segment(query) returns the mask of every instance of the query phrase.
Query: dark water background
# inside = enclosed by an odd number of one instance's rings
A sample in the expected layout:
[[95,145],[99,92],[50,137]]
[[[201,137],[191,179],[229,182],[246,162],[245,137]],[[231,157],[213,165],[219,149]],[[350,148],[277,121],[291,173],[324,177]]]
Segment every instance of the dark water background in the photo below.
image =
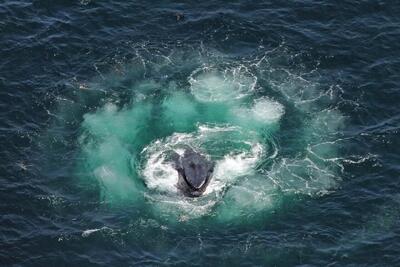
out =
[[[233,3],[222,1],[1,1],[0,10],[0,266],[56,266],[209,265],[316,266],[400,266],[400,194],[399,135],[400,113],[400,4],[396,1],[241,1]],[[327,194],[319,196],[295,195],[264,217],[245,224],[211,224],[206,218],[175,225],[163,224],[141,210],[129,205],[104,206],[95,187],[90,190],[77,181],[73,168],[76,164],[79,129],[83,114],[68,108],[68,103],[75,100],[84,84],[98,80],[115,67],[127,65],[140,48],[152,51],[184,50],[188,50],[215,49],[233,58],[249,57],[262,49],[268,51],[279,48],[280,53],[293,55],[283,65],[316,72],[320,83],[326,82],[341,88],[341,100],[335,104],[347,121],[339,136],[347,142],[339,146],[343,169],[339,186]],[[117,89],[86,102],[86,112],[94,111],[117,92],[119,98],[124,100],[124,90]],[[176,12],[184,13],[184,18],[177,21]],[[66,107],[61,115],[59,106]],[[87,229],[99,229],[91,234]],[[68,124],[60,126],[67,117]]]

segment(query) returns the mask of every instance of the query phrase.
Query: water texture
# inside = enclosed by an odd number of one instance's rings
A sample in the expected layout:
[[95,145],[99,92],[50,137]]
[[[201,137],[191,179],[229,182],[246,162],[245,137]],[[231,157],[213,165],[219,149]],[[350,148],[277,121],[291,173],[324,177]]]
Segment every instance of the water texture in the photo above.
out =
[[[0,4],[0,106],[1,110],[0,143],[0,266],[105,266],[158,265],[363,266],[400,266],[399,120],[400,50],[400,5],[393,1],[346,1],[240,2],[104,1],[8,1]],[[181,154],[189,147],[201,152],[216,164],[213,177],[203,196],[194,199],[183,196],[176,187],[178,176],[169,159],[175,153]]]

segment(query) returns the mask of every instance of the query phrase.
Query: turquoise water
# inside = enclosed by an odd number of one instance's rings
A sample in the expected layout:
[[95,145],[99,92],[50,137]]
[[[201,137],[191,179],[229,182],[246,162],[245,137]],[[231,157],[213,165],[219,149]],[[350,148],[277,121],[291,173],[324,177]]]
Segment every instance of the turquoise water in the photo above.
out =
[[[86,85],[80,94],[90,90],[97,91],[111,83],[116,87],[131,75],[137,77],[137,73],[151,72],[151,76],[137,79],[125,89],[124,104],[120,104],[121,99],[110,99],[95,110],[84,114],[80,129],[79,143],[83,165],[78,167],[78,175],[84,174],[84,181],[98,186],[101,199],[108,205],[131,203],[140,207],[146,205],[152,211],[150,216],[158,219],[167,224],[206,218],[212,223],[229,222],[233,223],[248,222],[268,213],[280,204],[282,197],[294,194],[313,196],[322,195],[336,188],[340,178],[341,158],[337,150],[338,131],[344,124],[344,117],[334,106],[335,89],[320,92],[316,81],[307,81],[285,69],[287,76],[274,78],[266,77],[265,72],[275,71],[275,67],[266,65],[269,56],[267,51],[260,51],[260,55],[244,60],[233,60],[224,54],[209,51],[204,55],[182,48],[177,53],[193,60],[190,64],[173,55],[163,55],[156,61],[138,56],[128,68],[127,74],[108,73],[104,80]],[[168,159],[173,152],[182,153],[186,147],[192,147],[210,157],[216,164],[214,177],[203,197],[195,199],[185,197],[175,188],[179,176]],[[280,127],[283,117],[287,118],[289,124],[299,130],[295,144],[297,154],[285,155],[280,152]],[[171,79],[169,73],[190,73],[180,79]],[[258,79],[266,79],[270,84],[265,87],[258,84]],[[306,89],[300,82],[307,82]],[[163,77],[156,81],[153,77]]]
[[[214,1],[198,2],[38,1],[13,1],[0,4],[0,105],[1,113],[0,136],[0,266],[158,266],[163,265],[250,266],[400,266],[399,209],[399,70],[398,14],[400,6],[394,2],[313,1],[224,3]],[[199,198],[184,197],[176,187],[178,176],[170,161],[173,154],[181,154],[190,146],[216,163],[213,177],[205,193]]]

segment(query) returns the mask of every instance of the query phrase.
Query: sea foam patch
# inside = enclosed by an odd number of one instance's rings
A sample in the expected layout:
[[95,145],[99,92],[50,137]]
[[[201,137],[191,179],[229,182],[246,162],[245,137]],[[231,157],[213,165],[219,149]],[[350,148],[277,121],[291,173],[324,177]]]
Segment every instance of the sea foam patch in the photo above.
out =
[[254,90],[257,79],[253,76],[245,68],[241,67],[230,68],[222,70],[204,67],[204,68],[194,71],[189,78],[190,88],[191,91],[198,101],[205,102],[222,102],[238,100],[250,94]]

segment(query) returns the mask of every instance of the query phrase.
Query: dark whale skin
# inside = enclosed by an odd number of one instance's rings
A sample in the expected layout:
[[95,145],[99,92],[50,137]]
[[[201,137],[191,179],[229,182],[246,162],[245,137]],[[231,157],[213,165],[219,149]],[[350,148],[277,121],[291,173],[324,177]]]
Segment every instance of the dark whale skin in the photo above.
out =
[[177,187],[185,196],[194,197],[198,197],[202,195],[206,189],[211,179],[212,174],[214,169],[214,164],[210,161],[203,155],[197,152],[190,148],[191,149],[186,149],[183,155],[175,154],[173,158],[174,166],[178,173],[178,178]]

